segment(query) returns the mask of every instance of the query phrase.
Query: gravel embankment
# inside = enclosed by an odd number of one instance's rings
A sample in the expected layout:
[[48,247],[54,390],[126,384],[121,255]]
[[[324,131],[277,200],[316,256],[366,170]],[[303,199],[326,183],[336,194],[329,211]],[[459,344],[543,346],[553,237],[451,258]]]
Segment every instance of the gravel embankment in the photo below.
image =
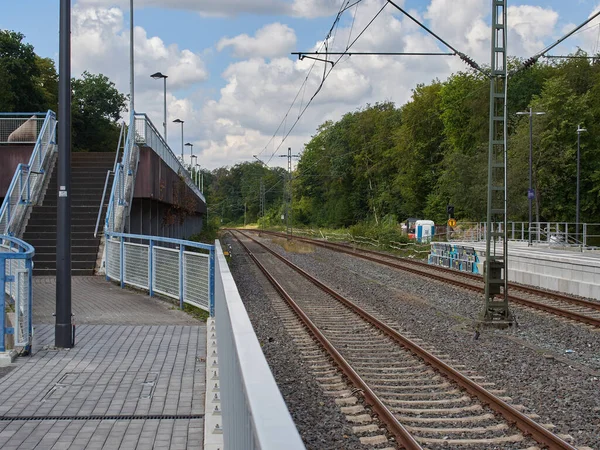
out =
[[540,423],[553,423],[555,433],[573,435],[575,445],[600,449],[600,333],[576,324],[565,322],[548,315],[515,308],[520,326],[516,329],[498,330],[484,329],[477,340],[474,339],[473,319],[477,318],[482,307],[482,298],[476,294],[376,264],[316,247],[309,253],[288,253],[279,245],[271,243],[271,247],[342,294],[370,310],[397,321],[403,329],[418,336],[495,383],[497,388],[504,388],[515,404],[522,404],[527,407],[526,412],[540,414]]
[[350,426],[334,401],[332,397],[325,395],[311,374],[308,367],[271,304],[271,299],[277,297],[277,293],[267,283],[253,263],[239,246],[236,241],[227,236],[222,240],[233,245],[234,256],[229,265],[268,363],[303,440],[307,448],[316,450],[361,449],[365,448],[353,433]]

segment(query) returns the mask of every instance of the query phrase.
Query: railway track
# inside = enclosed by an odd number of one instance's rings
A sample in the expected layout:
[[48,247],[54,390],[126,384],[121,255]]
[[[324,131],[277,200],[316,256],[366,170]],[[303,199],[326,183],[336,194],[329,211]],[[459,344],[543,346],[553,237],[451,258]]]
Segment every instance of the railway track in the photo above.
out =
[[478,448],[501,448],[506,449],[531,447],[533,441],[552,449],[576,449],[568,443],[501,398],[474,381],[475,377],[460,372],[410,337],[399,333],[394,326],[382,321],[343,297],[263,244],[244,233],[231,231],[233,235],[243,247],[285,301],[345,375],[362,395],[379,419],[402,447],[408,449],[461,447],[465,445]]
[[[346,244],[327,242],[321,240],[294,236],[294,239],[353,256],[407,272],[436,280],[480,293],[484,293],[483,281],[481,276],[476,275],[436,266],[432,266],[422,262],[398,257],[380,252],[352,247]],[[600,302],[594,302],[554,292],[550,292],[509,282],[509,301],[527,307],[542,311],[578,322],[600,328]],[[268,231],[259,231],[262,233],[286,238],[286,234]],[[519,292],[518,296],[512,292]]]

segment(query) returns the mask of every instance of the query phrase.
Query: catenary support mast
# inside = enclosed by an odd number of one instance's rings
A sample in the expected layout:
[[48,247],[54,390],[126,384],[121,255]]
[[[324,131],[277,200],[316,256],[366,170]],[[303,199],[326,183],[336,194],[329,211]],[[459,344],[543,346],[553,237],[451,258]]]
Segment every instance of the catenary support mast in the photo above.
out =
[[507,84],[507,56],[506,52],[507,36],[506,21],[507,15],[506,0],[492,0],[492,32],[489,135],[488,174],[486,247],[485,278],[485,305],[483,314],[485,323],[511,320],[508,302],[507,276],[508,248],[506,236],[507,226],[507,108],[506,102]]

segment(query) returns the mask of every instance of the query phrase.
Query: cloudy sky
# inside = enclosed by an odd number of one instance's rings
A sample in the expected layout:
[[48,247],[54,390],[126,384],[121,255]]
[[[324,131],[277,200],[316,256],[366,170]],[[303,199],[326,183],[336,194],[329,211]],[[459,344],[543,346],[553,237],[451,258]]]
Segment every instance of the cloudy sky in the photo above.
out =
[[[338,11],[349,0],[135,0],[135,30],[136,112],[147,112],[158,129],[162,130],[163,82],[151,79],[150,74],[159,71],[168,75],[168,141],[177,155],[181,148],[181,126],[171,122],[177,118],[184,120],[185,142],[192,142],[200,163],[209,168],[249,161],[256,154],[269,163],[283,165],[284,159],[276,157],[290,146],[294,152],[300,151],[319,124],[370,103],[387,100],[402,104],[408,100],[414,85],[444,78],[466,66],[456,57],[421,57],[355,56],[342,58],[329,75],[321,90],[299,120],[299,115],[318,88],[323,76],[324,63],[298,59],[289,52],[315,50],[321,47]],[[122,92],[129,92],[129,0],[73,0],[72,36],[73,70],[76,76],[85,70],[108,75]],[[600,0],[509,0],[509,51],[510,55],[531,56],[589,17],[599,6]],[[489,60],[491,0],[395,0],[454,47],[485,65]],[[443,52],[448,51],[388,4],[352,47],[352,51],[407,52]],[[0,28],[21,31],[40,55],[58,59],[58,1],[37,0],[3,1]],[[385,4],[387,0],[362,0],[358,5],[345,11],[328,43],[330,51],[344,51]],[[596,20],[553,53],[561,55],[580,47],[589,52],[597,52],[600,47],[600,18]]]

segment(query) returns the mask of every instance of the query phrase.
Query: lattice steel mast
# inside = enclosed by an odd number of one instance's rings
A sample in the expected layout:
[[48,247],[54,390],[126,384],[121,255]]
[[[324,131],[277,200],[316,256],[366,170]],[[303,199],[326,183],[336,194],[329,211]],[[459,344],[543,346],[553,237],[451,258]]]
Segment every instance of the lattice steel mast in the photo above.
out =
[[290,239],[293,234],[292,211],[293,194],[292,179],[292,158],[298,158],[301,156],[297,154],[292,154],[291,146],[288,150],[287,155],[278,155],[281,157],[287,157],[288,167],[288,176],[287,185],[285,191],[285,211],[286,233]]
[[507,57],[506,50],[507,38],[506,21],[507,15],[506,0],[492,0],[492,31],[490,100],[488,172],[487,213],[485,279],[485,304],[483,316],[485,322],[511,321],[511,316],[508,304],[508,293],[507,270],[508,265],[507,218],[507,101]]

